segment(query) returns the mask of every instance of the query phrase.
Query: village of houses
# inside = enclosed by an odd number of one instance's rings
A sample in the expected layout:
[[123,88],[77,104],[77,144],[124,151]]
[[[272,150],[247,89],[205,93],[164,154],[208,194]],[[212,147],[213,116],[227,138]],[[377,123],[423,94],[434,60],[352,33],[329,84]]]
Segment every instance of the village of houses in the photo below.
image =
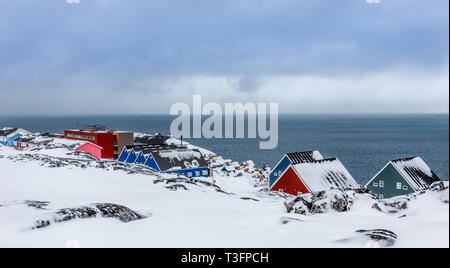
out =
[[214,170],[219,170],[229,176],[237,177],[247,174],[260,181],[266,183],[269,191],[278,192],[294,196],[310,193],[315,193],[335,189],[359,189],[364,188],[374,194],[378,199],[385,199],[409,194],[428,189],[434,182],[441,181],[420,156],[387,161],[386,165],[380,169],[364,187],[358,184],[342,162],[337,158],[324,158],[319,151],[299,152],[287,152],[273,168],[266,165],[257,169],[252,161],[241,163],[225,160],[218,156],[207,153],[199,148],[190,148],[172,137],[158,134],[152,135],[143,135],[129,131],[112,131],[101,125],[87,125],[83,129],[71,130],[65,130],[64,134],[44,133],[33,133],[20,128],[4,128],[0,130],[0,146],[12,147],[18,150],[32,150],[37,149],[52,139],[63,139],[80,141],[81,145],[75,150],[87,153],[97,158],[129,164],[145,166],[156,172],[178,174],[191,178],[214,177]]

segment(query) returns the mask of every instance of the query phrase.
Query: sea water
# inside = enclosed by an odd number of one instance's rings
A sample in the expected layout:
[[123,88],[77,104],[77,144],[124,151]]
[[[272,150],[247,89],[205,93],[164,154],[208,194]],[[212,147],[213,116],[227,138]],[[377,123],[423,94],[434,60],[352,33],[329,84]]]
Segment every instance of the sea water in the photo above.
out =
[[[210,150],[227,158],[238,161],[253,160],[258,167],[264,163],[274,166],[286,152],[290,152],[314,150],[320,150],[324,157],[338,157],[359,183],[364,184],[369,180],[390,160],[418,155],[422,157],[441,179],[449,179],[449,115],[443,115],[279,115],[279,140],[277,148],[270,150],[259,150],[259,139],[186,139],[191,143]],[[131,130],[140,132],[169,134],[170,124],[174,117],[167,115],[129,115],[125,116],[84,116],[50,117],[0,117],[0,126],[20,127],[35,132],[53,132],[62,133],[64,129],[74,129],[81,128],[87,124],[105,124],[108,129],[121,130]]]

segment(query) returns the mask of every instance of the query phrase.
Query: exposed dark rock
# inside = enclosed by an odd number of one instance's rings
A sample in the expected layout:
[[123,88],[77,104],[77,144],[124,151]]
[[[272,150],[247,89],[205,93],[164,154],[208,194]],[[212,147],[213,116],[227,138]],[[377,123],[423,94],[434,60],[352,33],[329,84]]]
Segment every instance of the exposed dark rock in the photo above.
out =
[[67,221],[75,219],[80,219],[93,218],[99,216],[107,218],[114,218],[119,220],[125,223],[127,222],[144,219],[145,217],[124,206],[108,203],[96,203],[89,206],[85,206],[81,207],[60,209],[49,219],[40,220],[35,222],[35,228],[41,228],[49,226],[52,222],[55,223]]
[[395,214],[401,211],[408,209],[408,203],[412,200],[410,199],[405,197],[405,198],[398,199],[394,199],[379,201],[378,203],[374,203],[371,208],[374,208],[381,212],[392,214]]
[[355,232],[363,235],[367,237],[371,240],[376,242],[382,247],[390,247],[394,245],[398,237],[397,236],[394,232],[388,230],[382,229],[376,229],[372,230],[358,230]]
[[45,201],[36,201],[28,200],[23,203],[27,205],[27,206],[32,207],[38,209],[45,210],[46,208],[50,203],[51,202]]
[[93,205],[100,211],[102,217],[107,217],[116,218],[125,223],[127,222],[144,219],[145,217],[124,206],[119,205],[115,204],[105,203],[98,203]]
[[34,228],[38,229],[46,227],[50,225],[51,224],[49,220],[38,220],[40,221],[36,221],[35,226]]
[[188,190],[188,189],[185,185],[181,184],[174,184],[172,185],[164,187],[170,190],[175,191],[176,191],[180,189],[183,190]]
[[418,192],[403,196],[396,197],[389,199],[381,200],[373,204],[372,208],[376,209],[381,212],[389,214],[396,214],[406,210],[409,208],[409,204],[412,200],[416,200],[416,199],[424,194],[430,194],[434,196],[440,200],[444,203],[449,204],[449,198],[448,194],[449,190],[449,186],[448,181],[440,181],[434,183],[426,190]]
[[66,221],[74,219],[83,219],[92,217],[96,217],[98,212],[95,208],[89,207],[81,207],[77,208],[68,208],[59,210],[56,214],[58,216],[54,217],[54,222],[59,222]]
[[449,189],[449,184],[447,180],[447,182],[443,181],[433,183],[430,187],[429,190],[435,192],[442,192]]
[[357,188],[359,189],[354,189],[353,191],[358,194],[372,194],[372,193],[369,189],[363,188]]
[[358,235],[348,238],[339,240],[336,242],[343,243],[361,243],[367,247],[392,247],[396,242],[398,238],[394,232],[388,230],[382,229],[375,229],[371,230],[357,230],[356,233]]
[[254,198],[248,197],[242,197],[239,199],[248,200],[255,201],[259,202],[259,200]]
[[331,210],[341,212],[349,211],[354,202],[355,191],[335,190],[331,190],[326,192],[321,192],[301,195],[297,197],[291,202],[285,202],[285,206],[288,213],[293,212],[297,214],[308,215],[312,215],[317,214],[324,213]]
[[282,217],[281,220],[281,222],[283,225],[291,222],[304,222],[300,219],[289,217]]

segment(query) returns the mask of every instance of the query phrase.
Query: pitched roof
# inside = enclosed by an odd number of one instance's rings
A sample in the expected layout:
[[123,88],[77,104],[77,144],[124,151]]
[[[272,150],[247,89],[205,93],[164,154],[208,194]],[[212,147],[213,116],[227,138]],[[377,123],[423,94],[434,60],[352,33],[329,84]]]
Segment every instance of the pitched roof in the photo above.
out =
[[332,189],[356,189],[360,188],[359,184],[354,179],[338,158],[332,158],[330,159],[326,159],[309,162],[300,163],[293,165],[294,168],[300,177],[302,181],[311,192],[317,192]]
[[198,149],[177,149],[175,150],[159,150],[152,152],[152,154],[159,167],[162,171],[170,171],[179,170],[192,169],[202,167],[208,167],[208,164]]
[[135,137],[135,143],[145,144],[150,145],[161,145],[165,144],[166,140],[170,138],[167,136],[158,135],[150,136],[146,135],[148,136]]
[[126,146],[127,149],[134,149],[135,152],[141,152],[141,151],[145,154],[149,154],[154,151],[163,150],[177,149],[178,147],[175,145],[170,145],[165,144],[161,145],[141,145],[143,146],[136,145]]
[[16,142],[29,143],[35,143],[33,142],[35,139],[35,137],[22,137],[20,138],[19,138],[15,140]]
[[315,151],[297,152],[291,153],[287,153],[287,155],[292,164],[296,164],[309,162],[313,162],[318,160],[322,160],[324,159],[320,152],[316,150]]
[[7,136],[14,132],[18,130],[18,128],[3,128],[5,129],[1,129],[0,132],[0,136]]
[[391,161],[392,164],[406,181],[416,190],[422,190],[426,189],[433,183],[440,180],[437,176],[431,169],[423,160],[421,157],[415,156],[417,157],[406,158],[394,160]]

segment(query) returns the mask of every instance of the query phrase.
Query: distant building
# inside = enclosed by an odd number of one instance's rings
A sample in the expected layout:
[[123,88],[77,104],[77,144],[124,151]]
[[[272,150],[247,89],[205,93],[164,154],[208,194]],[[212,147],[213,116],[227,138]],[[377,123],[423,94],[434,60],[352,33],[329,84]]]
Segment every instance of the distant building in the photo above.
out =
[[114,158],[117,159],[122,151],[124,147],[132,145],[134,145],[134,132],[122,131],[115,131],[114,134]]
[[22,136],[30,135],[32,133],[28,131],[20,128],[5,128],[0,130],[0,143],[1,145],[10,146],[14,146],[14,141]]
[[86,141],[86,143],[76,149],[82,151],[89,153],[98,158],[114,158],[114,134],[111,132],[93,132],[81,130],[64,130],[64,138],[74,140]]
[[19,149],[34,149],[40,147],[40,144],[36,142],[35,141],[35,137],[21,137],[15,140],[14,141],[14,148]]
[[87,142],[77,148],[77,150],[89,153],[98,158],[118,158],[119,154],[125,146],[134,145],[134,133],[125,131],[107,131],[105,126],[101,125],[86,125],[83,130],[64,130],[64,138],[74,140],[86,141]]
[[165,145],[167,140],[171,137],[167,136],[166,136],[159,134],[161,133],[157,133],[154,135],[148,135],[137,137],[135,138],[134,143],[138,145]]
[[296,195],[314,192],[318,192],[333,189],[356,189],[361,188],[340,161],[336,158],[324,159],[319,151],[310,151],[306,152],[287,153],[274,168],[271,173],[269,179],[269,191],[281,191],[292,195]]
[[106,131],[106,126],[102,125],[86,125],[83,130],[89,132],[97,132]]
[[404,195],[427,189],[433,183],[440,180],[427,164],[426,164],[421,157],[410,157],[412,158],[407,158],[390,161],[367,183],[365,187],[373,192],[380,199]]
[[124,148],[117,161],[132,164],[138,164],[145,165],[157,171],[165,173],[174,173],[186,175],[188,177],[209,177],[208,163],[198,149],[168,149],[160,150],[149,147],[136,147],[130,149]]

